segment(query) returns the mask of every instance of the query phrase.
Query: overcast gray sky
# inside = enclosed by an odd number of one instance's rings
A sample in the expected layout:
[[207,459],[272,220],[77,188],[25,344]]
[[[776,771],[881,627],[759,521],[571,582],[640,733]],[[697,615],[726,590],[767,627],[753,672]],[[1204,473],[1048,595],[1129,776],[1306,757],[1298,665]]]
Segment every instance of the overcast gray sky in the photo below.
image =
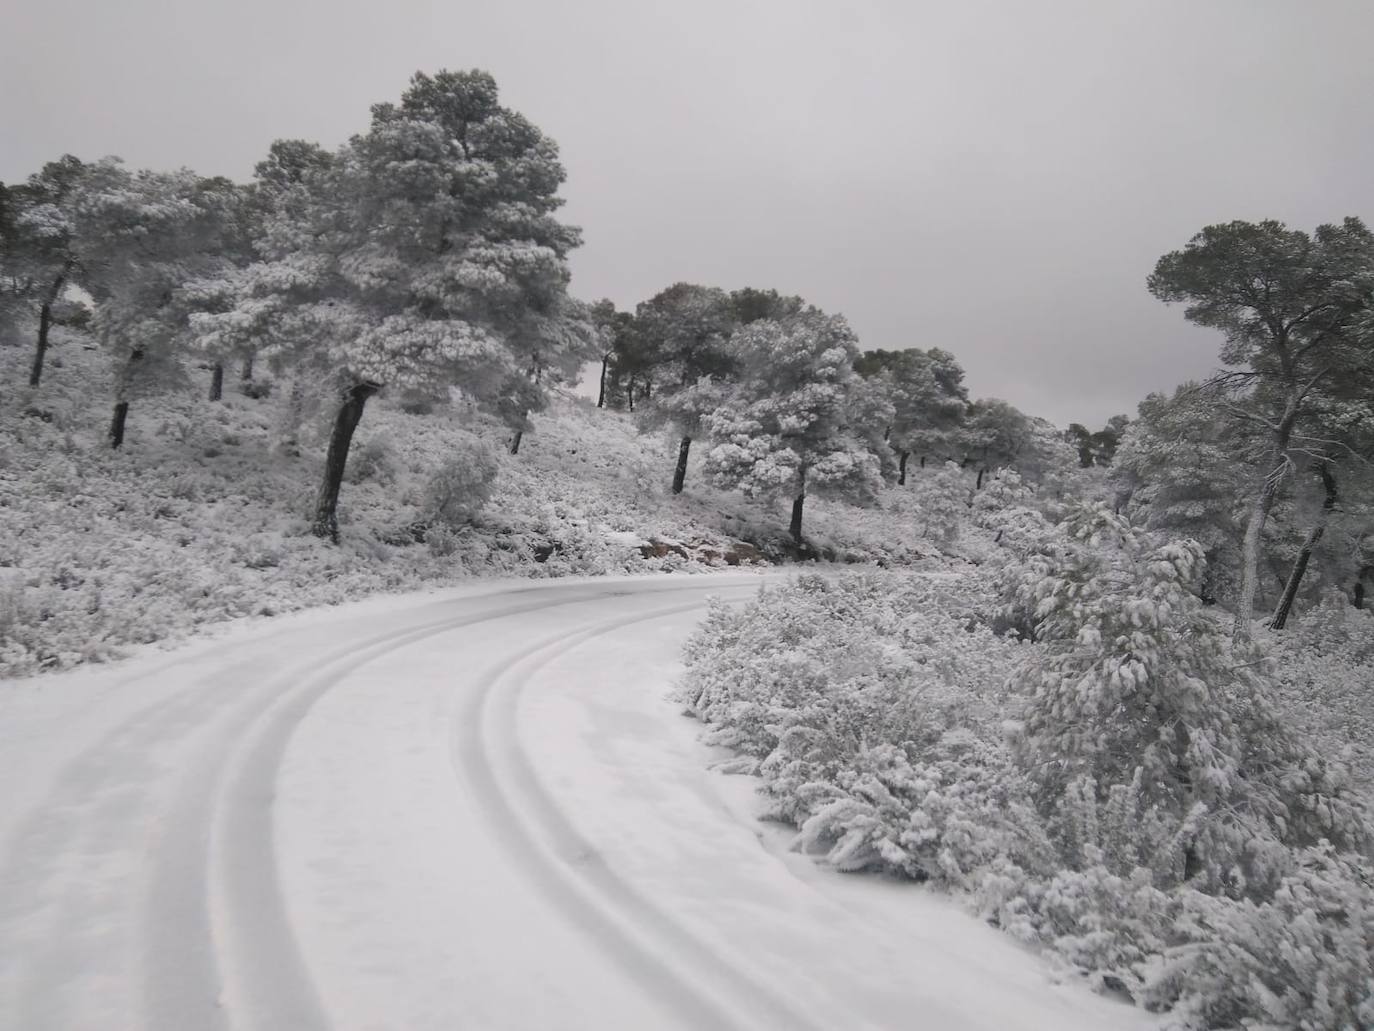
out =
[[1369,219],[1374,167],[1374,1],[1360,0],[947,0],[943,3],[626,0],[469,2],[408,0],[37,0],[15,4],[0,23],[0,180],[19,179],[62,152],[246,178],[273,138],[302,136],[333,146],[367,125],[369,104],[398,97],[413,70],[483,67],[496,75],[505,101],[559,141],[568,171],[566,217],[584,228],[586,244],[573,258],[575,293],[628,307],[675,281],[778,288],[847,315],[866,347],[942,346],[959,356],[975,396],[1001,396],[1035,415],[1094,424],[1213,366],[1217,340],[1149,296],[1143,283],[1155,260],[1210,222],[1274,217],[1305,229],[1352,213]]

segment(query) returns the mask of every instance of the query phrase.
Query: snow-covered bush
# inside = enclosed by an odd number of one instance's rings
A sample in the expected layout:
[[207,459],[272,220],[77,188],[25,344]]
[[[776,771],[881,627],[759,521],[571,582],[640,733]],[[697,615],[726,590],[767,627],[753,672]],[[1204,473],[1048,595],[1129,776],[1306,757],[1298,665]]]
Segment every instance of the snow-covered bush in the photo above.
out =
[[742,611],[714,608],[687,647],[688,665],[678,694],[711,729],[709,740],[736,748],[750,759],[740,766],[760,773],[774,816],[802,828],[798,847],[822,851],[840,869],[883,869],[975,888],[979,871],[997,858],[1045,869],[1050,853],[1022,779],[995,744],[1003,680],[1016,660],[1017,645],[996,637],[977,614],[977,587],[967,580],[867,575],[833,579],[804,575],[785,587],[766,591]]
[[[708,725],[707,740],[744,753],[723,767],[759,774],[769,816],[798,827],[797,845],[842,870],[881,870],[963,891],[980,914],[1024,941],[1039,943],[1101,990],[1121,991],[1148,1008],[1173,1009],[1176,1028],[1333,1031],[1370,1026],[1374,996],[1370,949],[1374,917],[1364,801],[1344,783],[1342,767],[1297,744],[1263,657],[1237,649],[1193,592],[1202,572],[1200,549],[1190,542],[1153,547],[1108,511],[1095,507],[1072,515],[1056,540],[1000,572],[1040,621],[1039,640],[1020,644],[992,635],[973,591],[991,580],[896,577],[801,578],[739,609],[715,608],[688,644],[679,697]],[[1362,657],[1364,616],[1327,612],[1302,632]]]
[[1161,887],[1192,880],[1212,890],[1240,893],[1283,875],[1284,845],[1306,845],[1326,836],[1348,847],[1364,842],[1362,809],[1344,785],[1342,771],[1302,748],[1283,725],[1260,654],[1233,646],[1229,635],[1194,593],[1205,566],[1201,547],[1191,540],[1151,549],[1123,519],[1098,506],[1085,509],[1069,520],[1069,545],[1041,576],[1022,585],[1036,600],[1037,638],[1045,645],[1022,672],[1024,727],[1018,750],[1036,782],[1036,797],[1043,811],[1065,819],[1067,800],[1079,784],[1092,784],[1099,803],[1107,803],[1114,788],[1130,786],[1146,819],[1121,820],[1121,830],[1136,839],[1116,845],[1132,862],[1147,861]]
[[1275,681],[1279,684],[1280,704],[1287,719],[1325,754],[1349,760],[1356,783],[1367,791],[1374,786],[1374,694],[1371,690],[1371,672],[1374,668],[1374,611],[1352,608],[1341,594],[1335,593],[1272,636]]
[[431,473],[425,488],[424,512],[430,520],[452,529],[470,522],[473,517],[490,499],[499,470],[496,454],[490,446],[469,434],[463,434],[454,440],[450,455]]
[[395,484],[400,472],[400,459],[395,445],[387,435],[379,434],[354,447],[347,460],[346,475],[347,481],[355,485],[368,481],[384,485]]
[[1293,1029],[1332,1031],[1374,1027],[1374,871],[1360,858],[1338,853],[1326,843],[1298,853],[1296,866],[1267,900],[1234,900],[1185,889],[1173,931],[1174,943],[1149,965],[1144,1000],[1155,1007],[1174,1006],[1175,1026],[1193,1029]]

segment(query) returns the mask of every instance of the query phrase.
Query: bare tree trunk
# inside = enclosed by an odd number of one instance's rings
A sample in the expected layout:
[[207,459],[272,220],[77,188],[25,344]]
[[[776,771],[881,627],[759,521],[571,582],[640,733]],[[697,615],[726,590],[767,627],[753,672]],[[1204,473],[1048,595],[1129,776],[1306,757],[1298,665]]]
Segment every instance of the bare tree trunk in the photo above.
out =
[[71,267],[69,262],[55,278],[46,295],[40,309],[40,316],[36,346],[28,383],[30,387],[39,387],[42,377],[52,321],[52,307],[60,295]]
[[120,401],[115,404],[111,423],[108,433],[112,448],[117,449],[121,447],[124,440],[125,428],[129,406],[129,401]]
[[672,494],[680,494],[684,486],[692,437],[684,435],[681,439],[672,487]]
[[211,402],[220,401],[222,398],[224,374],[224,367],[222,362],[217,362],[213,365],[211,382],[209,390],[209,399]]
[[249,354],[244,358],[241,369],[240,380],[245,382],[252,381],[254,377],[254,369],[255,355]]
[[803,511],[806,494],[805,489],[805,469],[801,469],[799,480],[799,492],[794,499],[791,514],[789,532],[795,543],[800,544],[802,540]]
[[134,366],[143,358],[143,351],[135,348],[130,354],[123,372],[118,399],[115,405],[109,432],[109,438],[113,449],[119,449],[124,441],[129,402],[127,398],[127,380],[132,377]]
[[366,401],[380,388],[375,383],[359,383],[350,388],[336,415],[325,462],[324,477],[317,500],[311,531],[315,536],[328,539],[338,545],[337,505],[340,489],[352,438],[362,416]]
[[985,475],[987,471],[986,467],[980,467],[978,471],[976,482],[975,490],[981,490]]
[[926,468],[927,456],[923,455],[920,457],[919,464],[920,468],[922,469]]
[[512,455],[518,454],[523,436],[523,430],[516,430],[512,438],[508,453]]
[[632,375],[627,384],[627,397],[628,409],[632,414],[635,410],[635,381]]
[[1271,628],[1276,630],[1283,629],[1314,549],[1323,537],[1338,498],[1336,481],[1330,470],[1328,463],[1322,462],[1316,469],[1322,480],[1325,495],[1322,507],[1314,524],[1307,537],[1290,573],[1270,624]]
[[1242,574],[1232,632],[1233,640],[1248,639],[1258,587],[1258,567],[1262,533],[1288,463],[1287,450],[1296,413],[1295,405],[1290,405],[1276,431],[1271,454],[1270,468],[1256,496],[1247,522],[1242,551]]
[[899,472],[898,485],[902,486],[906,484],[906,479],[907,465],[909,457],[909,452],[903,451],[899,457]]
[[597,404],[597,408],[604,408],[606,397],[606,385],[608,370],[609,355],[603,355],[601,362],[601,367],[599,385],[599,392]]

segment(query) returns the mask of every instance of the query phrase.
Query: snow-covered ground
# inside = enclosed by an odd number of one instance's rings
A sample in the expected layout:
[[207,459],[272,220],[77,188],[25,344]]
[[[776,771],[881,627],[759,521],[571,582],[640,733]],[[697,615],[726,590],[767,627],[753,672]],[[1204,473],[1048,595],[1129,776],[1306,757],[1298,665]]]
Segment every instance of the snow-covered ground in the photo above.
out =
[[744,600],[760,583],[757,572],[706,577],[569,579],[551,583],[486,583],[434,594],[384,598],[239,628],[171,653],[146,653],[119,665],[5,684],[0,712],[0,1027],[17,1029],[602,1028],[779,1028],[1088,1029],[1151,1027],[1148,1015],[1053,979],[1040,959],[947,901],[911,884],[838,875],[786,851],[787,833],[758,823],[748,781],[707,771],[712,754],[666,696],[680,646],[711,594]]

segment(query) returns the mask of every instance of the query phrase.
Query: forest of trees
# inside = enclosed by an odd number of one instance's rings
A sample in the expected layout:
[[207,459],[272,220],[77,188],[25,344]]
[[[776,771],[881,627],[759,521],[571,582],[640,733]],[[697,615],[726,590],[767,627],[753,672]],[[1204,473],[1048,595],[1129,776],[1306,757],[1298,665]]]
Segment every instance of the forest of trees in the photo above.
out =
[[598,369],[597,407],[633,412],[645,431],[671,433],[677,444],[671,491],[683,492],[694,448],[710,483],[790,506],[789,535],[801,546],[807,495],[829,495],[861,503],[949,461],[969,471],[975,492],[999,469],[1015,469],[1030,486],[1075,482],[1145,528],[1192,536],[1209,563],[1203,600],[1227,606],[1242,636],[1258,611],[1281,629],[1297,601],[1336,587],[1360,606],[1374,565],[1369,553],[1374,442],[1374,238],[1356,218],[1305,233],[1274,222],[1216,224],[1160,260],[1147,286],[1163,302],[1184,302],[1186,319],[1220,331],[1219,374],[1143,401],[1136,419],[1118,415],[1097,431],[1076,423],[1061,431],[999,399],[971,399],[957,356],[940,346],[865,350],[843,317],[773,289],[674,283],[628,311],[570,296],[568,258],[581,233],[557,219],[564,174],[555,144],[522,116],[501,106],[492,76],[476,72],[417,74],[398,102],[374,105],[369,128],[334,151],[300,139],[275,142],[246,185],[192,173],[127,169],[119,160],[60,157],[20,183],[0,186],[0,320],[31,333],[28,388],[42,390],[54,323],[87,322],[113,361],[108,442],[123,445],[131,405],[157,391],[196,389],[211,403],[223,396],[226,375],[248,383],[263,372],[326,389],[335,409],[311,524],[314,534],[338,540],[337,506],[352,440],[370,399],[383,389],[423,401],[458,390],[502,418],[513,453],[553,389],[573,383],[586,363]]

